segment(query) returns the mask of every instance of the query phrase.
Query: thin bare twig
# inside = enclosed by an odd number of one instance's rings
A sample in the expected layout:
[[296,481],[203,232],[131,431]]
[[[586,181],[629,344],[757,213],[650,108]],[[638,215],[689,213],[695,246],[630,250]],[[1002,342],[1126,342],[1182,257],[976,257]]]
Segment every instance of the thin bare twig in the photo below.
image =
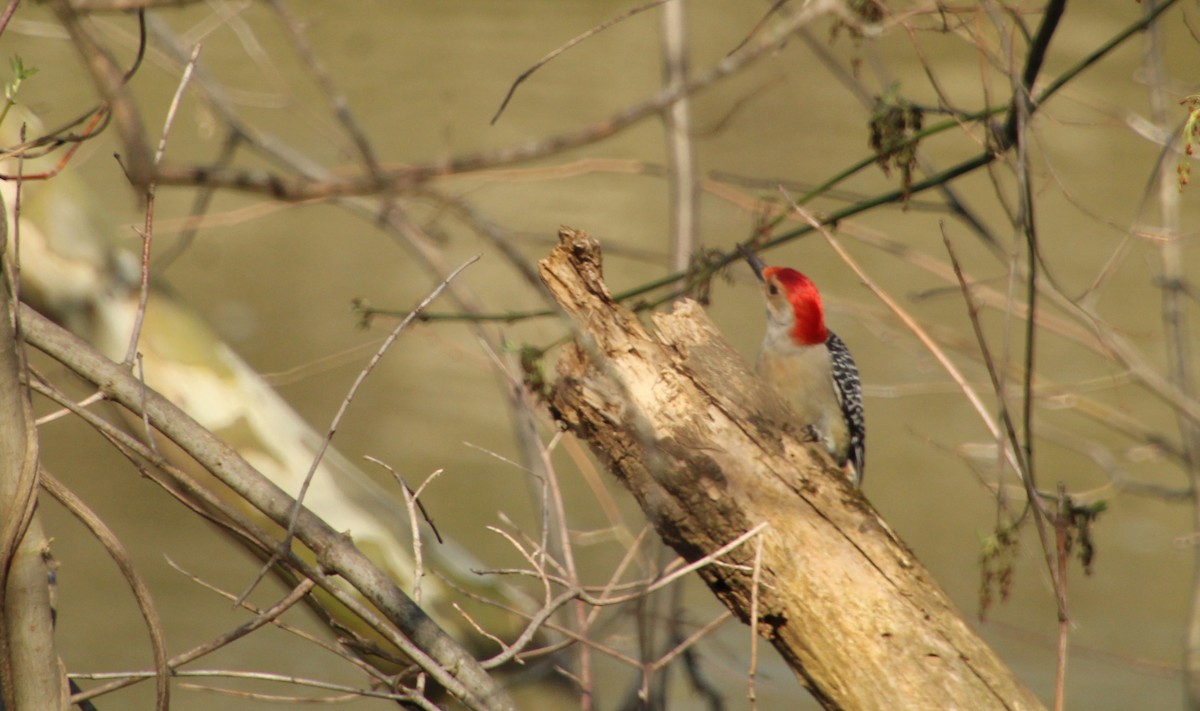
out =
[[756,540],[755,553],[752,573],[750,619],[750,664],[747,675],[748,679],[748,686],[747,697],[751,704],[751,709],[757,709],[757,700],[756,685],[758,661],[759,617],[758,613],[759,605],[759,589],[761,582],[763,546],[761,537]]
[[[271,6],[279,16],[288,30],[289,34],[301,57],[312,73],[318,85],[326,96],[337,118],[349,134],[369,174],[377,181],[382,181],[382,168],[369,139],[350,110],[349,102],[344,93],[339,90],[324,64],[318,58],[302,31],[301,24],[285,3],[280,0],[271,0]],[[381,215],[400,209],[391,191],[386,191],[380,210]]]
[[[150,259],[153,233],[157,186],[152,180],[146,187],[145,193],[146,203],[144,225],[141,235],[142,242],[141,277],[139,287],[139,299],[128,346],[123,362],[128,365],[132,364],[137,350],[149,296]],[[190,80],[201,50],[201,45],[197,44],[193,49],[191,56],[185,67],[167,112],[158,146],[153,158],[153,166],[159,166],[166,150],[168,138],[172,127],[184,92]]]
[[[1002,441],[997,441],[997,447],[1011,447],[1012,451],[1017,454],[1018,475],[1024,477],[1025,464],[1023,458],[1024,452],[1019,446],[1018,436],[1010,412],[998,369],[984,335],[979,317],[977,304],[972,292],[972,286],[967,281],[948,235],[943,228],[943,238],[955,275],[958,280],[968,311],[968,317],[975,334],[980,353],[990,377],[994,394],[999,405],[999,415],[1004,427],[1004,431],[1007,436],[1007,445]],[[1033,320],[1035,315],[1029,314],[1028,319]]]
[[[35,381],[31,384],[37,392],[62,405],[95,428],[136,464],[143,460],[149,461],[159,470],[168,473],[170,484],[158,480],[154,469],[139,467],[148,478],[161,484],[167,492],[196,512],[230,531],[258,553],[264,555],[273,548],[273,538],[239,513],[214,497],[210,492],[193,481],[185,474],[162,459],[160,454],[134,439],[128,434],[73,403],[66,396],[47,385]],[[172,668],[187,663],[261,626],[256,624],[241,628],[223,637],[172,658],[167,664]],[[130,685],[151,677],[140,676],[123,681],[116,681],[75,695],[74,702],[90,699]],[[302,566],[295,566],[303,581],[311,580],[314,576]],[[352,663],[370,673],[375,670],[356,659],[351,658]],[[229,595],[229,599],[235,600],[237,596]]]
[[[142,407],[142,423],[145,442],[158,458],[163,458],[158,448],[157,441],[153,428],[150,423],[143,400]],[[137,377],[142,386],[144,394],[146,387],[143,358],[141,353],[136,353]]]
[[97,12],[127,12],[131,10],[141,10],[149,8],[157,8],[180,7],[201,2],[203,0],[73,0],[72,5],[77,11],[90,13]]
[[[547,137],[497,150],[445,159],[426,164],[383,171],[383,183],[368,174],[345,177],[325,176],[314,178],[307,175],[289,176],[253,171],[168,165],[159,167],[155,176],[160,185],[190,185],[201,184],[263,194],[290,201],[340,198],[372,194],[385,190],[403,192],[435,178],[498,166],[527,162],[604,140],[651,116],[656,115],[675,102],[740,71],[771,52],[778,41],[799,27],[814,21],[826,13],[839,11],[841,4],[835,0],[813,0],[753,42],[680,87],[661,91],[646,100],[575,131]],[[371,211],[372,220],[379,222],[378,211]],[[976,166],[958,169],[964,172]]]
[[[1069,530],[1070,522],[1065,484],[1059,482],[1054,521],[1055,526],[1055,563],[1057,568],[1055,582],[1062,587],[1055,590],[1057,596],[1065,601],[1067,597],[1068,564],[1070,557]],[[1060,614],[1057,627],[1056,663],[1054,711],[1065,711],[1066,676],[1069,647],[1070,616],[1066,614]]]
[[728,54],[732,54],[740,49],[756,35],[771,17],[777,13],[788,0],[775,0],[764,14],[749,31],[746,35]]
[[[543,470],[547,472],[546,483],[548,489],[547,508],[553,510],[553,519],[558,525],[558,549],[562,556],[567,577],[572,586],[580,586],[581,582],[576,565],[570,534],[570,528],[556,470],[550,461],[548,449],[542,447]],[[587,647],[580,647],[578,678],[581,695],[580,704],[581,711],[590,711],[594,704],[593,673],[590,654]],[[582,601],[577,601],[574,607],[575,623],[582,634],[587,629],[587,614]]]
[[[111,113],[125,150],[122,165],[135,184],[145,185],[154,171],[152,157],[146,143],[146,133],[135,103],[128,90],[128,80],[140,65],[146,32],[139,33],[142,40],[138,57],[129,71],[122,72],[109,52],[101,46],[89,28],[85,27],[80,14],[67,0],[52,0],[49,4],[71,37],[73,47],[83,56],[104,102],[102,110]],[[144,29],[144,11],[138,11],[139,26]]]
[[40,479],[41,486],[83,524],[102,545],[116,564],[132,591],[140,612],[147,625],[154,662],[153,676],[156,682],[156,710],[166,711],[169,707],[171,666],[167,657],[165,637],[158,611],[148,587],[144,583],[125,547],[107,525],[77,496],[43,468]]
[[[407,505],[409,497],[417,511],[409,511],[410,520],[416,521],[415,513],[419,512],[422,518],[429,526],[436,539],[439,543],[445,543],[434,522],[420,498],[421,494],[430,483],[445,470],[439,469],[434,471],[425,479],[415,491],[410,487],[405,479],[392,467],[374,457],[368,455],[363,458],[382,467],[389,472],[400,485],[404,491]],[[419,529],[413,529],[413,536],[417,535]]]
[[[415,703],[421,708],[431,711],[437,711],[438,707],[414,694],[406,693],[397,693],[352,687],[325,681],[283,674],[216,669],[189,669],[176,671],[175,676],[183,678],[208,678],[219,677],[262,680],[279,682],[299,686],[343,692],[360,697],[388,699],[408,703]],[[82,674],[73,674],[73,678],[101,679],[124,678],[137,678],[149,676],[152,672],[113,672]],[[302,699],[310,702],[314,699]]]
[[511,100],[517,88],[534,73],[543,66],[570,49],[589,38],[635,15],[663,4],[670,0],[655,0],[636,7],[595,26],[573,38],[544,56],[519,75],[510,86],[498,109],[490,120],[490,124],[494,125]]
[[12,17],[20,4],[20,0],[9,0],[9,2],[5,8],[4,12],[0,16],[0,36],[5,31]]
[[[456,697],[482,709],[512,709],[512,700],[460,645],[455,642],[406,596],[391,579],[357,550],[346,538],[304,508],[297,520],[296,537],[317,554],[318,566],[310,566],[289,552],[285,555],[289,565],[302,570],[354,614],[363,618]],[[284,526],[293,518],[296,502],[254,470],[238,454],[157,393],[143,390],[132,375],[24,305],[21,314],[31,343],[94,384],[101,384],[110,397],[140,416],[142,395],[155,428],[180,446],[230,488],[279,525]],[[347,582],[397,627],[391,627],[365,604],[357,601],[332,576]],[[276,544],[270,547],[277,553],[281,550]]]
[[[799,206],[784,192],[795,211],[815,229],[819,231],[837,254],[868,288],[893,312],[930,352],[958,386],[972,405],[994,439],[1001,441],[1001,432],[986,406],[974,388],[944,351],[915,319],[873,281],[841,245],[829,230],[810,213]],[[1021,472],[1021,467],[1015,453],[1006,447],[1005,452],[1015,471]]]
[[[423,558],[423,544],[420,533],[420,523],[417,515],[418,511],[430,526],[439,542],[443,542],[419,497],[427,485],[442,473],[443,469],[436,470],[428,476],[414,492],[396,470],[379,460],[368,456],[366,460],[371,461],[388,470],[400,484],[409,521],[413,556],[413,582],[412,595],[414,602],[419,606],[422,602],[422,589],[421,585],[425,572]],[[420,673],[415,688],[422,697],[425,691],[426,674]]]
[[[1009,73],[1012,90],[1012,105],[1004,131],[1008,142],[1016,147],[1013,168],[1016,176],[1019,208],[1014,224],[1024,239],[1026,307],[1029,312],[1024,321],[1024,362],[1022,372],[1022,462],[1025,466],[1022,479],[1047,570],[1053,584],[1059,625],[1058,677],[1064,682],[1056,685],[1054,711],[1062,711],[1065,692],[1066,638],[1070,618],[1065,579],[1060,573],[1060,561],[1056,560],[1057,548],[1046,525],[1064,515],[1060,510],[1052,517],[1037,494],[1033,428],[1034,410],[1033,384],[1036,360],[1037,330],[1034,316],[1037,312],[1039,288],[1040,258],[1030,162],[1029,125],[1032,115],[1032,87],[1065,6],[1064,0],[1050,0],[1026,59],[1024,72],[1018,77],[1014,71]],[[1015,57],[1010,36],[1001,37],[1005,58]],[[1011,269],[1014,280],[1019,270]],[[995,16],[994,7],[988,10]],[[1012,261],[1017,262],[1017,252]]]
[[[484,668],[490,669],[496,668],[512,660],[531,643],[534,637],[548,620],[565,605],[578,598],[582,591],[578,588],[570,588],[548,602],[530,618],[526,627],[514,642],[508,645],[503,645],[503,650],[500,654],[482,662]],[[584,679],[579,679],[581,688],[585,688]]]
[[[686,94],[663,113],[664,129],[668,160],[668,181],[670,193],[671,236],[670,243],[670,270],[678,272],[687,270],[697,247],[698,217],[698,187],[692,142],[692,128],[690,102]],[[686,29],[686,6],[683,0],[671,0],[664,8],[661,21],[664,86],[669,89],[686,85],[688,73],[688,47]]]
[[[400,335],[422,310],[432,303],[461,272],[479,260],[480,256],[475,256],[465,262],[453,271],[429,294],[416,306],[410,314],[395,327],[361,371],[347,393],[332,421],[316,453],[295,499],[284,539],[277,555],[288,555],[305,495],[329,446],[343,418],[362,385]],[[266,574],[273,560],[263,566],[258,577],[247,590],[247,594]]]
[[[369,664],[344,646],[327,642],[315,635],[281,620],[282,613],[304,599],[307,594],[313,590],[315,583],[310,577],[300,577],[293,585],[292,590],[280,601],[273,605],[266,611],[246,601],[238,606],[252,613],[257,617],[266,616],[269,624],[329,653],[342,659],[382,683],[390,683],[391,676]],[[167,556],[167,563],[173,568],[201,587],[214,593],[236,605],[237,594],[222,589],[186,570]],[[222,641],[215,640],[207,644],[209,649],[218,649],[230,640]]]
[[[702,626],[686,638],[682,640],[653,664],[654,669],[661,669],[692,648],[694,644],[710,634],[725,623],[733,618],[733,613],[728,610],[725,610],[708,623]],[[761,537],[756,540],[761,541]]]
[[[1166,157],[1171,143],[1162,152],[1152,184],[1156,189],[1158,220],[1163,238],[1159,247],[1162,287],[1161,308],[1168,378],[1184,397],[1195,398],[1195,371],[1192,328],[1186,308],[1185,298],[1188,288],[1188,271],[1185,253],[1185,237],[1181,222],[1180,190],[1176,187],[1177,177]],[[1166,63],[1166,39],[1158,22],[1148,29],[1143,64],[1146,73],[1154,122],[1163,131],[1172,123],[1167,110],[1177,97],[1172,94]],[[1193,584],[1185,652],[1185,692],[1192,707],[1200,706],[1200,577]],[[1200,422],[1178,415],[1176,419],[1190,488],[1194,493],[1200,486]],[[1200,531],[1200,499],[1193,494],[1193,530]],[[1158,0],[1149,0],[1145,6],[1145,14],[1151,14],[1159,5]],[[1200,546],[1194,557],[1194,565],[1200,570]]]
[[[581,589],[579,593],[580,599],[593,606],[612,606],[632,601],[663,588],[684,576],[708,565],[721,564],[719,558],[740,546],[769,527],[769,522],[762,522],[705,556],[660,577],[648,584],[639,583],[632,585],[638,590],[632,594],[609,597],[594,596]],[[565,580],[554,580],[539,571],[536,575],[548,581],[556,582],[565,586],[570,584]],[[730,565],[744,572],[752,572],[751,566]],[[513,572],[515,573],[527,571],[510,571],[488,570],[479,572],[488,573]],[[526,558],[533,565],[531,556],[518,547]],[[507,534],[497,531],[508,538],[513,541]]]

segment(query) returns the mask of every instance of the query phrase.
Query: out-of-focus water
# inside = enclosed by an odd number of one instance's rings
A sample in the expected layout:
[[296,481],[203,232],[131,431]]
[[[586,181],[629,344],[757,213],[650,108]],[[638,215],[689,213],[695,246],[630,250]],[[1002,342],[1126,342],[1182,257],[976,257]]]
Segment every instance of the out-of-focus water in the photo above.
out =
[[[657,14],[646,13],[583,43],[532,75],[495,127],[487,124],[509,84],[535,60],[567,39],[626,9],[619,2],[290,3],[384,164],[422,162],[571,130],[645,98],[660,84]],[[958,453],[966,443],[988,443],[987,431],[940,368],[819,238],[807,238],[766,255],[809,272],[828,296],[830,323],[853,349],[868,388],[869,452],[865,493],[969,617],[977,610],[980,540],[993,526],[995,502]],[[358,330],[348,305],[354,296],[401,309],[415,304],[435,283],[388,234],[332,205],[294,205],[206,228],[166,278],[262,372],[281,373],[377,340],[383,332]],[[1082,296],[1115,253],[1118,259],[1092,304],[1159,369],[1164,362],[1155,241],[1138,238],[1118,253],[1129,227],[1158,219],[1141,201],[1160,149],[1125,124],[1150,115],[1138,38],[1059,94],[1035,121],[1035,191],[1046,265],[1068,296]],[[464,325],[439,322],[410,328],[358,396],[335,444],[353,459],[369,453],[415,476],[446,469],[425,500],[440,528],[497,566],[519,562],[507,543],[484,529],[503,513],[533,530],[536,519],[525,474],[480,450],[518,457],[491,359]],[[1110,508],[1096,527],[1097,560],[1093,576],[1071,566],[1072,653],[1068,675],[1068,707],[1084,709],[1179,708],[1182,695],[1178,666],[1192,581],[1192,553],[1175,542],[1190,533],[1191,506],[1109,491]],[[866,111],[797,38],[750,70],[695,97],[696,149],[701,171],[814,184],[866,155]],[[47,425],[42,449],[50,468],[96,507],[131,548],[162,609],[173,653],[244,619],[166,565],[165,558],[240,592],[257,567],[233,545],[217,539],[77,423]],[[610,164],[442,180],[435,185],[505,229],[530,260],[547,252],[560,223],[596,233],[609,251],[605,275],[617,291],[665,274],[668,195],[663,178]],[[158,13],[178,32],[204,38],[201,67],[222,81],[249,121],[326,165],[356,170],[355,154],[270,14],[258,5],[221,5]],[[148,667],[150,654],[130,596],[100,549],[54,504],[42,507],[62,566],[62,652],[73,671]],[[860,77],[869,92],[897,80],[906,96],[927,106],[939,100],[913,55],[919,45],[953,107],[973,111],[985,96],[1002,103],[1009,89],[960,35],[893,29],[876,43],[829,37],[827,22],[812,33],[841,64],[861,60]],[[1056,612],[1032,528],[1023,535],[1011,599],[993,608],[981,631],[1024,680],[1049,701],[1054,676]],[[846,235],[844,242],[872,277],[944,341],[976,388],[990,392],[958,290],[951,282]],[[1129,459],[1135,442],[1067,411],[1040,408],[1037,463],[1044,485],[1091,491],[1106,486],[1105,474],[1079,450],[1102,445],[1135,477],[1183,487],[1178,470],[1161,460]],[[1174,418],[1160,402],[1125,381],[1115,363],[1052,333],[1043,333],[1037,356],[1044,387],[1085,393],[1176,439]],[[26,103],[54,120],[78,114],[89,86],[71,48],[40,8],[29,6],[3,37],[4,50],[41,69],[26,87]],[[483,255],[461,278],[492,311],[538,308],[542,302],[501,256],[442,205],[404,200],[411,217],[441,239],[448,265]],[[942,222],[971,273],[1004,294],[1004,269],[959,222],[915,207],[870,213],[855,222],[943,264]],[[1108,2],[1072,5],[1050,50],[1044,77],[1055,77],[1143,12],[1140,4]],[[556,453],[587,581],[602,582],[622,556],[618,543],[582,534],[608,525],[573,461]],[[689,4],[693,67],[705,69],[740,42],[765,9],[762,3]],[[281,392],[319,428],[330,420],[370,351],[285,380]],[[761,333],[761,306],[747,269],[733,269],[734,283],[715,282],[712,315],[741,350],[751,356]],[[298,644],[294,658],[278,660],[273,632],[242,641],[202,666],[274,669],[328,679],[329,658]],[[74,165],[108,202],[134,247],[139,208],[103,142],[85,147]],[[652,119],[613,139],[538,165],[609,158],[657,167],[666,160],[660,123]],[[748,657],[748,629],[729,622],[703,650],[708,673],[740,708]],[[723,251],[750,235],[755,215],[708,190],[702,197],[701,241]],[[171,137],[168,158],[212,160],[220,144],[207,108],[187,99]],[[160,125],[179,72],[153,48],[135,86],[148,126]],[[802,708],[813,703],[774,656],[762,662],[760,708]],[[981,172],[956,186],[1006,245],[1014,239],[991,180]],[[1186,83],[1197,60],[1195,43],[1172,12],[1167,64],[1174,81]],[[943,168],[979,149],[954,130],[926,144],[921,154]],[[171,242],[172,218],[186,216],[192,193],[163,189],[158,200],[159,245]],[[634,674],[607,659],[599,663],[602,708],[612,708]],[[258,702],[179,690],[172,708],[263,708]],[[535,321],[510,328],[511,341],[547,344],[563,332],[553,321]],[[721,611],[697,582],[686,593],[688,621],[701,624]],[[866,194],[897,184],[872,167],[844,187]],[[113,14],[102,26],[125,57],[134,23]],[[211,212],[236,218],[259,198],[221,193]],[[637,532],[640,512],[606,477],[623,516]],[[1004,321],[994,310],[984,318],[994,348],[1004,349]],[[1195,232],[1195,187],[1183,195],[1185,232]],[[997,164],[995,178],[1012,206],[1011,171]],[[149,688],[124,695],[128,708],[149,707]],[[1012,322],[1010,354],[1019,355],[1020,328]],[[994,34],[983,10],[971,29]],[[769,181],[742,196],[774,196]],[[351,708],[386,708],[385,702],[361,702]],[[216,11],[232,14],[226,25],[212,21]],[[696,701],[678,684],[675,699]]]

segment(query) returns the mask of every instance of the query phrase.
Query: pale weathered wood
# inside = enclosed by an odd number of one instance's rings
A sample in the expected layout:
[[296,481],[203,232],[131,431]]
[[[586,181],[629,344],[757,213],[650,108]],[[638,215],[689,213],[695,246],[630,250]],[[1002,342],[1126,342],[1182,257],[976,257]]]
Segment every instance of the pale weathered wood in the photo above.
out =
[[[695,302],[681,301],[672,313],[654,314],[652,330],[612,299],[602,280],[599,247],[589,235],[563,228],[559,246],[538,267],[549,292],[575,320],[579,338],[561,357],[548,399],[555,416],[588,443],[638,501],[665,541],[686,558],[696,560],[764,521],[757,630],[776,647],[811,693],[828,709],[1038,709],[1043,707],[964,621],[921,564],[825,455],[802,440],[778,397],[752,373]],[[701,573],[713,592],[745,622],[751,615],[751,574],[732,567],[709,565]],[[755,544],[751,541],[724,558],[745,567],[753,564]],[[875,459],[874,476],[888,476],[886,462]]]

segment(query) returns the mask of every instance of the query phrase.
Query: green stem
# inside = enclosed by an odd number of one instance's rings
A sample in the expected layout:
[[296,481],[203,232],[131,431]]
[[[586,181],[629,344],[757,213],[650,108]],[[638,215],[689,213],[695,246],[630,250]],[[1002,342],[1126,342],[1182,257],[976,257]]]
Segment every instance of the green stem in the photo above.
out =
[[[937,187],[989,164],[1012,146],[1002,130],[998,136],[1000,144],[937,174],[911,185],[909,190],[892,190],[832,212],[817,221],[823,226],[830,225],[880,206],[903,201],[929,189]],[[1059,75],[1034,97],[1029,110],[1031,115],[1066,84],[1137,33],[1143,31],[1166,10],[1177,4],[1178,0],[1167,0],[1159,6],[1115,35],[1079,62]],[[614,295],[617,302],[624,302],[692,277],[705,279],[741,258],[735,251],[714,260],[698,273],[675,272]],[[927,127],[911,136],[910,142],[916,142],[962,124],[981,121],[1012,110],[1012,104],[1000,107],[990,107]],[[504,314],[467,315],[463,314],[427,314],[427,320],[479,320],[513,322],[529,318],[550,316],[556,314],[548,309]],[[1042,65],[1042,60],[1053,24],[1045,17],[1036,37],[1022,77],[1035,79]],[[844,180],[871,165],[876,160],[873,155],[858,161],[795,200],[800,205],[831,189]],[[813,232],[815,227],[804,225],[774,237],[763,244],[763,248],[775,247]],[[656,306],[678,297],[683,291],[674,289],[670,294],[638,306],[639,310]]]

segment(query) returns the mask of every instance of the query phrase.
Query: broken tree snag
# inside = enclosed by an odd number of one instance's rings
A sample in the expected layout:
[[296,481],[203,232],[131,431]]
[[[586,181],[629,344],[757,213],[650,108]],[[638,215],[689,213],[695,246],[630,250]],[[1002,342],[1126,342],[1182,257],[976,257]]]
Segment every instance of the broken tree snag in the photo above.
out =
[[760,541],[762,556],[756,631],[775,646],[819,702],[830,709],[1040,709],[1040,703],[970,628],[922,566],[821,450],[802,439],[779,398],[749,370],[696,303],[682,300],[672,313],[654,313],[651,329],[613,299],[603,281],[598,243],[586,234],[563,227],[559,246],[539,265],[540,277],[577,327],[577,341],[561,355],[549,400],[555,416],[588,445],[635,497],[664,540],[689,561],[701,558],[764,522],[767,526],[753,539],[722,557],[734,566],[705,566],[700,573],[713,592],[745,622],[751,616],[751,567]]

